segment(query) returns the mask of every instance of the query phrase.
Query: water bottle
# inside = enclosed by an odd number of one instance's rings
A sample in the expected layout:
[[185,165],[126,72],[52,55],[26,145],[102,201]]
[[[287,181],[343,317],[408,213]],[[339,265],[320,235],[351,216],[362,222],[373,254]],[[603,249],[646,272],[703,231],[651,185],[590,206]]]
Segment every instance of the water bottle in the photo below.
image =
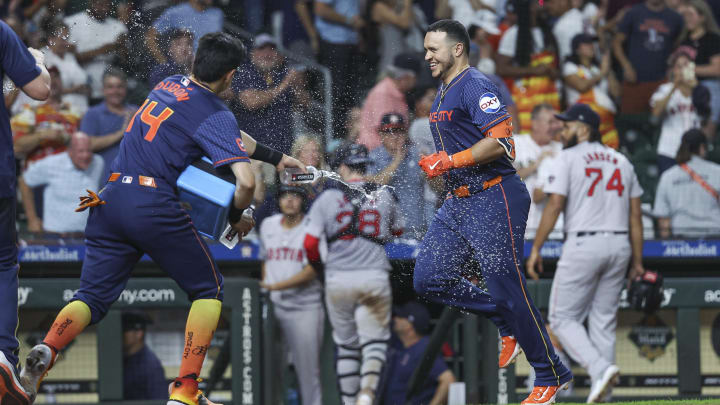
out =
[[309,183],[314,183],[322,177],[324,176],[324,172],[321,170],[319,170],[312,166],[306,166],[307,173],[303,173],[301,169],[293,167],[285,169],[280,177],[281,183],[285,184],[302,183],[300,184]]

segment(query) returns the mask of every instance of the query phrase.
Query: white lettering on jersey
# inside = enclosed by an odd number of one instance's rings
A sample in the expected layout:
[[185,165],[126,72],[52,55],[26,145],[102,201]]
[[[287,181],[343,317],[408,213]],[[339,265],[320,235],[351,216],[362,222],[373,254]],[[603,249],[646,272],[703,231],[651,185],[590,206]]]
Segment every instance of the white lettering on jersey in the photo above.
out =
[[632,165],[623,155],[597,142],[585,142],[562,151],[549,171],[544,192],[566,196],[565,217],[565,232],[606,231],[628,231],[629,224],[630,199],[642,196],[642,191]]

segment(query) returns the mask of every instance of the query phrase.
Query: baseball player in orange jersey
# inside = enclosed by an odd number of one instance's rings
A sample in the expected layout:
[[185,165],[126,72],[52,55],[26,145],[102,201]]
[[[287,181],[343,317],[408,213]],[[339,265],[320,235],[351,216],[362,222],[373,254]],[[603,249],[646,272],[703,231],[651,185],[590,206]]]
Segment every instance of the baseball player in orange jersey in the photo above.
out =
[[[631,258],[630,279],[643,274],[642,257],[643,236],[640,198],[643,192],[632,165],[625,156],[602,144],[599,129],[600,117],[586,104],[577,104],[555,117],[565,122],[562,137],[566,147],[558,156],[545,183],[544,191],[549,194],[549,200],[544,210],[527,264],[528,274],[535,279],[542,270],[540,249],[551,231],[559,214],[564,211],[566,237],[551,290],[549,312],[549,319],[552,329],[567,353],[587,370],[593,382],[587,403],[603,402],[620,374],[615,362],[615,332],[620,294]],[[587,331],[583,324],[586,318],[588,325]]]
[[[540,314],[528,294],[524,274],[520,267],[523,254],[524,235],[530,202],[529,193],[512,165],[515,153],[511,118],[496,86],[483,74],[468,65],[469,36],[463,25],[454,20],[440,20],[429,27],[424,44],[432,75],[442,81],[430,115],[430,126],[438,153],[421,158],[419,164],[429,177],[444,175],[448,197],[436,214],[421,244],[415,264],[414,285],[416,292],[426,299],[487,316],[499,327],[503,346],[498,366],[503,367],[514,361],[522,347],[536,374],[533,392],[521,404],[554,404],[558,389],[566,388],[573,375],[562,363],[554,351]],[[479,263],[488,291],[483,290],[464,277],[463,271],[472,259]]]

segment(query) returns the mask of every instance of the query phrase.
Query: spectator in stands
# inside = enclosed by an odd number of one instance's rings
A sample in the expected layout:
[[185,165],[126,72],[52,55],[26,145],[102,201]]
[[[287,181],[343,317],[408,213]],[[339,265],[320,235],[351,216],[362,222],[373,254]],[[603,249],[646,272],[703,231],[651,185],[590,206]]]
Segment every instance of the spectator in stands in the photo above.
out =
[[666,7],[664,0],[647,0],[634,6],[624,15],[618,26],[618,31],[613,40],[613,52],[623,68],[622,101],[620,109],[624,114],[633,114],[644,113],[648,111],[648,100],[665,78],[667,66],[666,62],[671,53],[683,27],[682,17],[674,11]]
[[[388,357],[384,372],[384,386],[381,397],[384,405],[406,404],[406,396],[409,381],[423,357],[430,339],[425,335],[430,331],[430,315],[425,306],[414,300],[393,308],[393,331],[401,343],[401,347],[396,347],[388,349]],[[413,405],[428,404],[439,404],[446,403],[450,385],[457,380],[439,355],[435,360],[428,376],[428,380],[422,385],[423,390],[413,398],[407,398]]]
[[304,72],[287,66],[284,56],[277,51],[277,45],[274,38],[267,34],[260,34],[255,38],[249,60],[240,69],[240,73],[235,75],[233,90],[236,95],[236,105],[235,112],[239,127],[253,136],[260,142],[289,155],[294,136],[292,113],[293,105],[306,109],[310,104],[310,98],[307,88]]
[[351,108],[348,112],[346,121],[345,125],[346,133],[345,141],[351,143],[358,143],[358,139],[362,130],[361,121],[362,109],[356,106]]
[[[547,171],[547,167],[554,156],[562,149],[562,145],[558,140],[563,127],[561,122],[554,115],[557,111],[549,103],[542,103],[533,108],[531,115],[531,132],[527,134],[520,134],[514,136],[517,153],[513,163],[519,176],[523,179],[530,193],[531,199],[525,235],[525,239],[533,239],[541,218],[548,196],[543,190],[544,183],[546,179],[543,174]],[[562,229],[562,220],[558,219],[555,229]]]
[[396,56],[392,64],[386,70],[387,76],[376,84],[370,91],[364,101],[361,114],[361,130],[357,143],[364,144],[370,151],[382,144],[378,131],[382,117],[390,113],[399,113],[403,118],[405,123],[409,121],[408,107],[405,95],[414,88],[417,76],[421,68],[419,60],[410,54],[401,54]]
[[190,72],[194,54],[193,49],[193,34],[186,30],[182,29],[172,29],[167,35],[168,40],[167,55],[166,62],[158,65],[154,66],[150,74],[148,83],[151,88],[167,77],[178,74],[186,74]]
[[[410,32],[418,29],[418,24],[414,10],[412,0],[378,0],[371,4],[370,14],[372,21],[378,25],[378,32],[380,44],[379,52],[380,58],[378,65],[378,71],[383,72],[392,64],[398,54],[408,50],[408,36]],[[421,21],[420,24],[426,23]]]
[[88,79],[88,75],[78,62],[72,50],[73,46],[68,42],[69,32],[67,25],[61,21],[56,21],[49,27],[48,38],[48,45],[44,52],[47,66],[55,66],[59,70],[62,81],[63,89],[62,101],[70,104],[83,116],[88,108],[88,98],[89,92]]
[[[78,203],[78,196],[83,194],[86,189],[97,189],[100,184],[103,166],[103,162],[101,157],[92,153],[90,146],[90,138],[83,133],[77,132],[72,135],[69,149],[65,152],[59,153],[45,158],[29,166],[23,173],[19,181],[25,211],[28,218],[28,227],[31,232],[75,233],[84,231],[88,213],[84,212],[78,213],[73,212]],[[36,212],[33,193],[29,192],[31,188],[45,185],[43,196],[43,215],[41,221]]]
[[65,150],[71,134],[75,132],[80,121],[80,115],[72,105],[62,102],[63,87],[60,73],[56,67],[52,66],[48,70],[51,79],[50,88],[50,96],[46,102],[36,107],[25,107],[22,112],[12,117],[10,122],[13,133],[13,145],[16,156],[24,160],[25,167],[50,155],[60,153]]
[[118,69],[111,68],[103,75],[103,91],[104,101],[88,110],[80,125],[80,131],[90,136],[92,151],[100,154],[104,161],[105,166],[102,177],[106,180],[110,172],[110,166],[119,152],[119,144],[130,119],[137,110],[139,106],[131,105],[126,102],[127,88],[127,77],[124,72]]
[[695,60],[695,72],[701,84],[709,89],[711,96],[711,115],[704,128],[706,134],[710,137],[714,137],[720,117],[720,30],[709,6],[704,0],[690,0],[684,8],[683,13],[686,28],[681,39],[681,44],[694,48],[697,52]]
[[292,52],[301,55],[312,58],[319,52],[320,46],[320,40],[319,35],[314,25],[312,10],[312,0],[293,0],[291,1],[282,1],[283,29],[283,45]]
[[476,65],[477,69],[487,75],[496,74],[496,65],[494,59],[495,50],[487,38],[491,35],[496,35],[501,34],[496,21],[492,14],[482,13],[470,20],[467,29],[472,43],[478,47],[478,63],[470,63]]
[[[421,94],[415,105],[415,119],[410,126],[409,133],[410,142],[416,147],[420,156],[429,155],[437,152],[430,128],[429,116],[437,91],[435,87],[427,87]],[[436,179],[429,179],[423,183],[424,213],[424,222],[428,227],[434,216],[438,202],[439,196],[443,191],[443,186],[441,177]]]
[[560,99],[554,78],[558,76],[558,64],[552,44],[554,43],[551,33],[543,30],[537,24],[538,5],[534,2],[523,2],[515,0],[510,0],[513,9],[517,15],[517,23],[505,31],[500,42],[496,59],[497,69],[505,79],[511,79],[510,91],[518,109],[517,117],[513,117],[516,130],[521,133],[528,133],[531,129],[531,111],[535,105],[545,102],[549,103],[558,111],[560,107]]
[[619,137],[614,125],[614,120],[616,109],[613,99],[619,97],[620,85],[613,72],[611,66],[612,61],[610,52],[604,52],[600,63],[596,57],[595,52],[596,37],[585,34],[578,34],[572,40],[572,53],[563,64],[562,73],[565,83],[567,101],[569,105],[577,103],[587,104],[601,117],[600,131],[602,135],[602,142],[606,145],[618,150],[619,144]]
[[654,204],[654,213],[658,218],[658,225],[660,236],[666,238],[673,236],[688,237],[697,237],[720,236],[720,165],[705,160],[708,149],[707,140],[703,132],[697,129],[691,129],[683,135],[681,144],[676,157],[678,165],[672,167],[662,174],[657,189]]
[[700,119],[692,99],[693,91],[698,84],[692,63],[695,56],[695,51],[688,47],[681,47],[671,55],[668,63],[670,70],[668,74],[669,81],[661,85],[651,97],[650,102],[653,116],[662,120],[661,131],[657,147],[657,161],[660,174],[676,163],[674,159],[680,146],[682,134],[692,128],[700,128]]
[[194,36],[194,49],[196,51],[200,38],[207,33],[222,31],[225,17],[222,11],[218,8],[212,7],[212,0],[188,0],[188,1],[169,8],[158,17],[147,32],[146,37],[147,46],[149,50],[158,63],[167,63],[167,55],[162,50],[167,44],[158,44],[158,35],[163,35],[174,29],[183,29],[189,31]]
[[574,7],[571,0],[547,0],[546,6],[550,16],[556,18],[552,31],[557,43],[558,52],[560,63],[564,62],[573,52],[572,41],[578,34],[584,33],[583,15],[581,11]]
[[62,22],[65,17],[65,11],[68,0],[42,0],[33,2],[25,11],[26,13],[26,18],[30,18],[33,24],[42,31],[50,32],[50,27],[57,22]]
[[387,113],[380,119],[378,130],[382,144],[370,152],[371,163],[368,167],[367,174],[371,182],[379,184],[392,186],[399,201],[399,208],[405,224],[405,234],[410,237],[420,238],[428,226],[424,220],[423,196],[421,192],[423,188],[423,177],[417,163],[420,158],[417,148],[409,141],[407,121],[398,113]]
[[167,398],[168,383],[165,379],[164,368],[156,355],[146,344],[146,333],[147,325],[153,322],[144,312],[136,311],[124,311],[121,318],[123,334],[123,400],[159,400]]
[[70,39],[76,48],[76,57],[90,77],[91,101],[99,101],[103,94],[103,74],[108,67],[114,55],[119,48],[123,47],[127,32],[127,27],[121,22],[111,16],[111,0],[94,0],[89,3],[89,9],[67,17],[65,21],[70,30]]
[[333,131],[336,137],[342,138],[345,134],[344,127],[347,112],[355,102],[358,73],[355,68],[360,37],[359,32],[365,25],[360,7],[360,0],[314,0],[315,25],[320,38],[320,46],[319,61],[330,69],[332,78],[333,108]]

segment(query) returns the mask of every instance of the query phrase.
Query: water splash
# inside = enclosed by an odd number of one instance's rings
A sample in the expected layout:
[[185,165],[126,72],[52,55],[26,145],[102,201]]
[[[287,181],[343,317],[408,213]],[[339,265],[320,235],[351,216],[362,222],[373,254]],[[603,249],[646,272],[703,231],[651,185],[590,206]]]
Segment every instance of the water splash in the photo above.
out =
[[318,170],[321,174],[321,178],[325,178],[333,180],[338,182],[342,184],[347,188],[358,192],[363,194],[366,200],[370,201],[374,203],[379,197],[381,192],[386,189],[390,192],[394,194],[395,187],[387,185],[381,185],[376,189],[368,193],[363,184],[357,183],[350,183],[343,180],[341,176],[337,173],[332,171],[324,170]]

